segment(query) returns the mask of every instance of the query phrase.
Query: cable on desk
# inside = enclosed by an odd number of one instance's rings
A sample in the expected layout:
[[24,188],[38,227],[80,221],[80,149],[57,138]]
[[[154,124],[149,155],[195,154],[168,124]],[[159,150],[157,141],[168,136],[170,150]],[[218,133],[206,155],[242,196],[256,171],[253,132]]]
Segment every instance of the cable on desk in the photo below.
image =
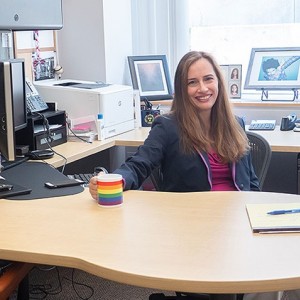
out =
[[77,138],[83,141],[84,142],[91,144],[92,144],[92,141],[88,140],[86,140],[83,138],[79,136],[71,129],[70,122],[66,122],[66,123],[68,127],[68,128],[73,135]]
[[67,158],[61,154],[54,150],[48,141],[47,139],[46,142],[50,150],[52,151],[57,155],[64,159],[64,163],[62,167],[61,173],[64,173],[64,170],[67,163]]
[[43,120],[43,124],[44,132],[46,132],[46,136],[45,140],[47,145],[51,151],[52,151],[57,155],[63,158],[64,159],[64,163],[62,167],[61,173],[64,173],[64,170],[67,163],[67,158],[61,154],[54,150],[50,144],[53,140],[52,134],[51,131],[48,120],[43,114],[38,112],[34,112],[33,114],[38,115]]
[[64,173],[64,170],[67,163],[67,158],[61,154],[54,150],[53,149],[52,147],[49,148],[56,154],[64,159],[64,163],[62,167],[61,173]]
[[46,131],[46,139],[47,143],[51,143],[53,140],[50,127],[49,125],[49,121],[48,120],[45,116],[44,114],[37,112],[35,112],[32,114],[37,115],[43,120],[43,128],[45,133]]

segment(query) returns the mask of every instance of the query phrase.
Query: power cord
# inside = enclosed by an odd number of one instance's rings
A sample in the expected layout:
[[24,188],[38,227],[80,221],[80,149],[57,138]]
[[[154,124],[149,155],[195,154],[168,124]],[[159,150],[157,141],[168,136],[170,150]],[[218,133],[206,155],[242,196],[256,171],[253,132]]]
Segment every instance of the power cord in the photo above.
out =
[[39,267],[35,267],[35,269],[37,269],[41,271],[47,272],[51,270],[55,270],[58,283],[58,287],[54,287],[50,284],[42,284],[30,285],[29,287],[30,295],[30,299],[45,299],[47,296],[52,295],[57,295],[62,292],[62,285],[60,277],[59,269],[56,267],[46,268],[44,269]]
[[45,140],[48,147],[52,152],[61,157],[64,159],[64,163],[62,167],[61,173],[64,173],[64,170],[67,163],[67,158],[53,149],[50,143],[53,142],[53,139],[48,119],[43,114],[36,112],[32,113],[35,114],[42,118],[43,122],[44,131],[46,132],[46,136]]
[[[71,281],[72,285],[73,288],[75,292],[80,299],[87,300],[91,298],[94,294],[94,289],[90,286],[86,284],[78,282],[74,280],[75,269],[73,267],[72,272],[71,279],[64,277],[63,278],[69,281]],[[88,289],[90,291],[90,295],[84,298],[79,293],[79,291],[76,286],[80,287],[84,287]]]
[[[64,280],[70,281],[75,292],[79,299],[86,300],[91,299],[94,294],[94,289],[90,286],[86,284],[78,282],[74,279],[75,275],[75,270],[77,270],[72,267],[71,278],[63,277],[62,276],[59,270],[59,267],[55,266],[45,268],[41,267],[35,267],[31,272],[38,270],[42,272],[49,272],[54,270],[56,273],[53,279],[57,278],[57,287],[50,283],[40,284],[32,284],[29,289],[30,293],[30,299],[45,299],[49,296],[53,295],[57,295],[63,292],[62,278]],[[80,290],[78,289],[83,287],[85,287],[89,291],[89,295],[84,297],[80,295]],[[49,279],[45,279],[46,283]],[[86,290],[83,292],[86,294]]]
[[49,143],[53,142],[53,139],[50,127],[49,122],[45,115],[41,113],[37,112],[35,112],[32,114],[38,115],[43,121],[43,127],[44,131],[46,134],[46,141]]

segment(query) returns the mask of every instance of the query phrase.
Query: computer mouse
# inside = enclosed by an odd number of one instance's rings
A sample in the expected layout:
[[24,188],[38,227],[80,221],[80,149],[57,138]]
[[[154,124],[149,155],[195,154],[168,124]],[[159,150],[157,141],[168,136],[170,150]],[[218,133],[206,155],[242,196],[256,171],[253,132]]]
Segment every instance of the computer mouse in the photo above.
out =
[[40,160],[52,158],[54,156],[54,152],[53,151],[48,149],[43,149],[45,150],[36,150],[30,151],[25,155],[27,156],[32,160]]

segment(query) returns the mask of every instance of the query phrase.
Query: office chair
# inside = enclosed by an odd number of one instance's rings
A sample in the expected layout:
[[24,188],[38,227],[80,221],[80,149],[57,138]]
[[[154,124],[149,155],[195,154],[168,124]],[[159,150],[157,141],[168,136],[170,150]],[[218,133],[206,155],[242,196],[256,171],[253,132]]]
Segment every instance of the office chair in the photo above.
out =
[[259,181],[259,185],[260,189],[262,189],[266,176],[269,167],[272,154],[272,151],[270,146],[266,139],[260,135],[254,132],[251,132],[247,131],[246,133],[248,138],[251,149],[252,162],[254,169]]
[[34,265],[29,263],[17,262],[13,262],[7,269],[0,277],[0,300],[8,300],[10,296],[17,289],[17,300],[29,300],[29,293],[28,274]]
[[158,168],[155,168],[152,172],[150,176],[151,181],[156,191],[161,191],[162,175],[160,167],[156,167]]

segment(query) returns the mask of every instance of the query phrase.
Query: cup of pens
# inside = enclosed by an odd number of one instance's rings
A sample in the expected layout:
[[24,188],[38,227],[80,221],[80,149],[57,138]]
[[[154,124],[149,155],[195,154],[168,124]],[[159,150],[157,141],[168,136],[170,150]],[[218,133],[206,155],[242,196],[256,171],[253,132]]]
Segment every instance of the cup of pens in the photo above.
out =
[[111,174],[99,174],[97,177],[97,186],[98,200],[98,204],[103,207],[114,207],[122,205],[123,201],[123,180],[122,175],[118,174],[113,174],[109,173]]

